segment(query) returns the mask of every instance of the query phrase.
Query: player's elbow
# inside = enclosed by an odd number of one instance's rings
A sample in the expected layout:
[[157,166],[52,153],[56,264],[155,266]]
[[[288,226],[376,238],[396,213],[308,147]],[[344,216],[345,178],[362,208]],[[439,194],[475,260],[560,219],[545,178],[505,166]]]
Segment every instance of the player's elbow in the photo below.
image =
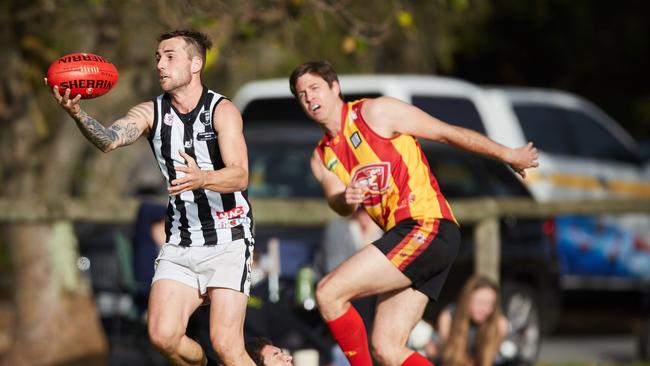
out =
[[249,178],[248,173],[245,169],[241,169],[241,173],[238,177],[235,183],[236,189],[236,190],[240,191],[244,191],[248,188]]
[[99,145],[99,144],[95,146],[104,153],[107,153],[112,151],[116,149],[116,148],[120,146],[116,144],[109,144]]
[[246,175],[240,179],[238,183],[239,183],[238,187],[238,191],[243,191],[247,189],[248,185],[248,176]]

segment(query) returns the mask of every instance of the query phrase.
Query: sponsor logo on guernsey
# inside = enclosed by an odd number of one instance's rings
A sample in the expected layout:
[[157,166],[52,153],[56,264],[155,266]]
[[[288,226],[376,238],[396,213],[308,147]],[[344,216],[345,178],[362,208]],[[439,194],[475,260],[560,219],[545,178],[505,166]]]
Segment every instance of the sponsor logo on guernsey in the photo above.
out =
[[186,142],[185,140],[184,147],[187,148],[191,148],[193,144],[193,141],[191,140],[187,140]]
[[216,139],[216,136],[214,132],[203,132],[197,134],[197,140],[200,141],[207,141]]
[[397,209],[402,209],[406,207],[410,204],[414,203],[416,199],[416,197],[414,193],[410,192],[407,198],[403,199],[401,199],[398,203]]
[[358,132],[354,132],[350,137],[350,140],[355,149],[360,145],[362,141],[360,137]]
[[238,218],[227,220],[229,219],[221,219],[216,221],[214,225],[215,229],[227,229],[242,225],[245,226],[250,226],[250,219],[247,217],[238,217]]
[[172,126],[173,122],[173,115],[172,117],[171,113],[166,113],[164,116],[163,120],[164,124],[169,125],[167,126]]
[[333,170],[338,164],[338,160],[336,157],[333,157],[327,162],[326,166],[328,170],[333,171]]
[[224,219],[228,220],[236,218],[244,214],[244,209],[242,206],[238,206],[230,210],[222,212],[217,211],[215,214],[218,219]]
[[350,113],[351,120],[356,120],[358,118],[357,113],[353,110],[351,110]]

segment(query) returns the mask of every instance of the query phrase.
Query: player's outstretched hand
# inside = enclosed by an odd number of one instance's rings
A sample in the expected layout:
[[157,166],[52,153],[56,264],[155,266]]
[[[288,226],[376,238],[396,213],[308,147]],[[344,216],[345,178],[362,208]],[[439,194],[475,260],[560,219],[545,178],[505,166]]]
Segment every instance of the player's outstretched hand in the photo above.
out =
[[183,149],[179,149],[179,154],[185,159],[187,166],[182,166],[184,165],[175,166],[175,170],[178,172],[183,172],[185,176],[175,179],[171,182],[172,185],[167,188],[169,195],[177,195],[186,191],[190,191],[198,189],[204,185],[206,172],[200,169],[194,159],[186,153]]
[[525,169],[532,168],[539,166],[538,159],[538,150],[534,147],[532,142],[529,142],[527,145],[517,148],[511,150],[507,161],[514,171],[519,174],[522,178],[526,178],[526,173]]
[[[56,84],[52,89],[53,96],[57,101],[64,109],[69,114],[74,117],[80,112],[80,108],[79,101],[81,98],[81,94],[79,94],[72,99],[70,99],[70,89],[66,89],[65,94],[64,92],[63,97],[59,92],[58,86]],[[45,85],[48,86],[47,79],[48,78],[44,78]]]

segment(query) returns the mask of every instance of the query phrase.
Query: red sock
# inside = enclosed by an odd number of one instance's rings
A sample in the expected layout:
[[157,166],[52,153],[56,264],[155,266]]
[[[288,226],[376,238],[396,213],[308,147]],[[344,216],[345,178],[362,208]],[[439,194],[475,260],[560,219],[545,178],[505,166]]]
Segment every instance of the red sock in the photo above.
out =
[[368,347],[367,335],[363,321],[359,314],[352,305],[348,310],[337,319],[327,322],[327,324],[332,334],[334,339],[342,349],[345,355],[352,366],[372,366],[372,363]]
[[423,356],[417,352],[413,352],[402,364],[401,366],[432,366],[434,365]]

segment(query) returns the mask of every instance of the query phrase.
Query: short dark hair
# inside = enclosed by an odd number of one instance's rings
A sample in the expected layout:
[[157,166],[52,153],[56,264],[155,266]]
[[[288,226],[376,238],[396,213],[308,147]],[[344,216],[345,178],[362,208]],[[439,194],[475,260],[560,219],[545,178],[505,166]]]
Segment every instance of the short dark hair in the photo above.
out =
[[189,29],[185,29],[181,30],[176,30],[162,34],[158,37],[158,42],[177,37],[181,37],[185,41],[187,45],[192,47],[196,50],[203,61],[203,65],[205,65],[206,56],[207,50],[211,49],[212,45],[212,41],[210,40],[209,36],[204,33],[195,30]]
[[[296,83],[298,78],[305,74],[311,74],[318,75],[327,82],[330,87],[332,86],[333,82],[339,83],[338,76],[331,63],[325,60],[318,61],[312,61],[301,64],[291,73],[289,81],[292,94],[297,98]],[[342,100],[344,99],[342,94],[340,91],[339,96]]]
[[255,337],[246,342],[245,347],[246,351],[257,366],[265,366],[263,357],[261,353],[263,348],[268,345],[268,346],[272,346],[273,344],[269,339],[262,337]]

